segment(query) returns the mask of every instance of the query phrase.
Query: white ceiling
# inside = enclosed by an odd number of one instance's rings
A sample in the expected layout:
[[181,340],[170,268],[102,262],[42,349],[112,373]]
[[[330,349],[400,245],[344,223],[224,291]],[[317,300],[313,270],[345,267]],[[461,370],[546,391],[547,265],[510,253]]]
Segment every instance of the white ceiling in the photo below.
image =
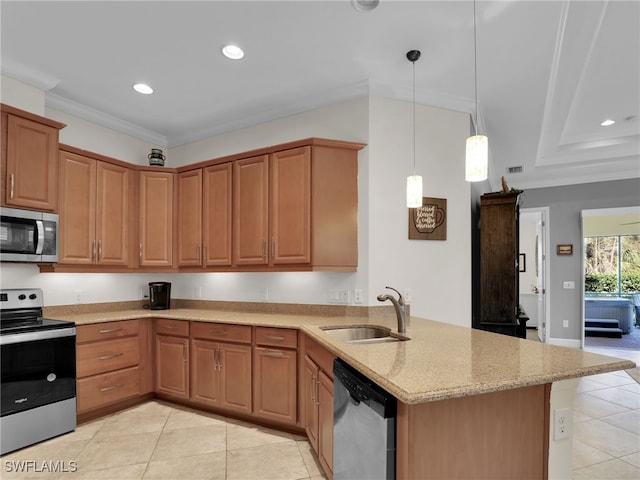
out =
[[[404,56],[409,49],[421,49],[423,57],[415,64],[417,102],[474,113],[473,3],[468,1],[409,1],[381,0],[377,9],[367,12],[356,11],[349,1],[113,1],[32,2],[1,1],[1,73],[43,88],[48,106],[106,125],[159,145],[170,147],[301,111],[368,94],[408,100],[412,98],[412,65]],[[480,132],[490,136],[490,177],[494,186],[504,174],[510,186],[525,188],[640,177],[640,5],[639,1],[477,1],[477,65]],[[230,61],[219,53],[226,42],[238,43],[247,53],[242,61]],[[137,95],[130,87],[141,80],[156,89],[152,96]],[[523,173],[508,175],[507,167],[523,166]],[[618,123],[602,128],[600,122],[610,117]]]

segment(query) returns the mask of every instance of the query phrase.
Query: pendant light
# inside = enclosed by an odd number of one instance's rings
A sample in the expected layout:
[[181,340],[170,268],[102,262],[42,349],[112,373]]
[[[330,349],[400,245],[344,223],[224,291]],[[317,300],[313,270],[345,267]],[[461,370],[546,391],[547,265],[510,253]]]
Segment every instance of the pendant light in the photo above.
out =
[[415,122],[415,62],[420,58],[421,52],[418,50],[410,50],[406,55],[408,60],[412,62],[413,66],[413,175],[407,177],[407,208],[417,208],[422,206],[422,176],[416,175],[415,170],[416,161],[415,146],[415,129],[416,131]]
[[486,180],[488,173],[488,140],[487,136],[478,134],[478,111],[477,78],[477,45],[476,22],[476,2],[474,0],[473,4],[474,10],[473,24],[474,28],[474,75],[475,97],[475,118],[474,127],[475,135],[467,138],[466,145],[465,179],[470,182],[476,182]]

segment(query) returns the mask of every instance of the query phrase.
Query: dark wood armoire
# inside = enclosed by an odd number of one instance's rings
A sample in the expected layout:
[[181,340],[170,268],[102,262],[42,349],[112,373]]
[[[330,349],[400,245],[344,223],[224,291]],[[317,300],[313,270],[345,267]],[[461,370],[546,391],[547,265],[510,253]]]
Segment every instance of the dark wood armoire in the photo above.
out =
[[519,322],[519,206],[521,192],[513,193],[491,193],[482,195],[480,206],[480,316],[477,328],[498,333],[522,337],[526,336],[526,326]]

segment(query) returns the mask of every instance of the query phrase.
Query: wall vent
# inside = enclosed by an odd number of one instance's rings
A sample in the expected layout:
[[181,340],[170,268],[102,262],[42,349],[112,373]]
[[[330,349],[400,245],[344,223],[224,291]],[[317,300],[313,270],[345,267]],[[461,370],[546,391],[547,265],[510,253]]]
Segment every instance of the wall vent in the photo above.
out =
[[523,167],[521,166],[514,166],[512,167],[508,167],[508,169],[507,169],[509,174],[522,173],[523,169]]

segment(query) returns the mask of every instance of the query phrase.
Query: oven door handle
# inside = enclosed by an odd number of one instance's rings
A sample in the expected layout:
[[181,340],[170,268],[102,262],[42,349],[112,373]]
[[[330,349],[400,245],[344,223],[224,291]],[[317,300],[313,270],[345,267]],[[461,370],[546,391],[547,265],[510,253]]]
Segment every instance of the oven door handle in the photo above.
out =
[[8,334],[0,336],[0,345],[4,345],[34,341],[74,336],[76,335],[76,330],[75,326],[70,328],[64,328],[48,330],[44,330],[12,334]]

